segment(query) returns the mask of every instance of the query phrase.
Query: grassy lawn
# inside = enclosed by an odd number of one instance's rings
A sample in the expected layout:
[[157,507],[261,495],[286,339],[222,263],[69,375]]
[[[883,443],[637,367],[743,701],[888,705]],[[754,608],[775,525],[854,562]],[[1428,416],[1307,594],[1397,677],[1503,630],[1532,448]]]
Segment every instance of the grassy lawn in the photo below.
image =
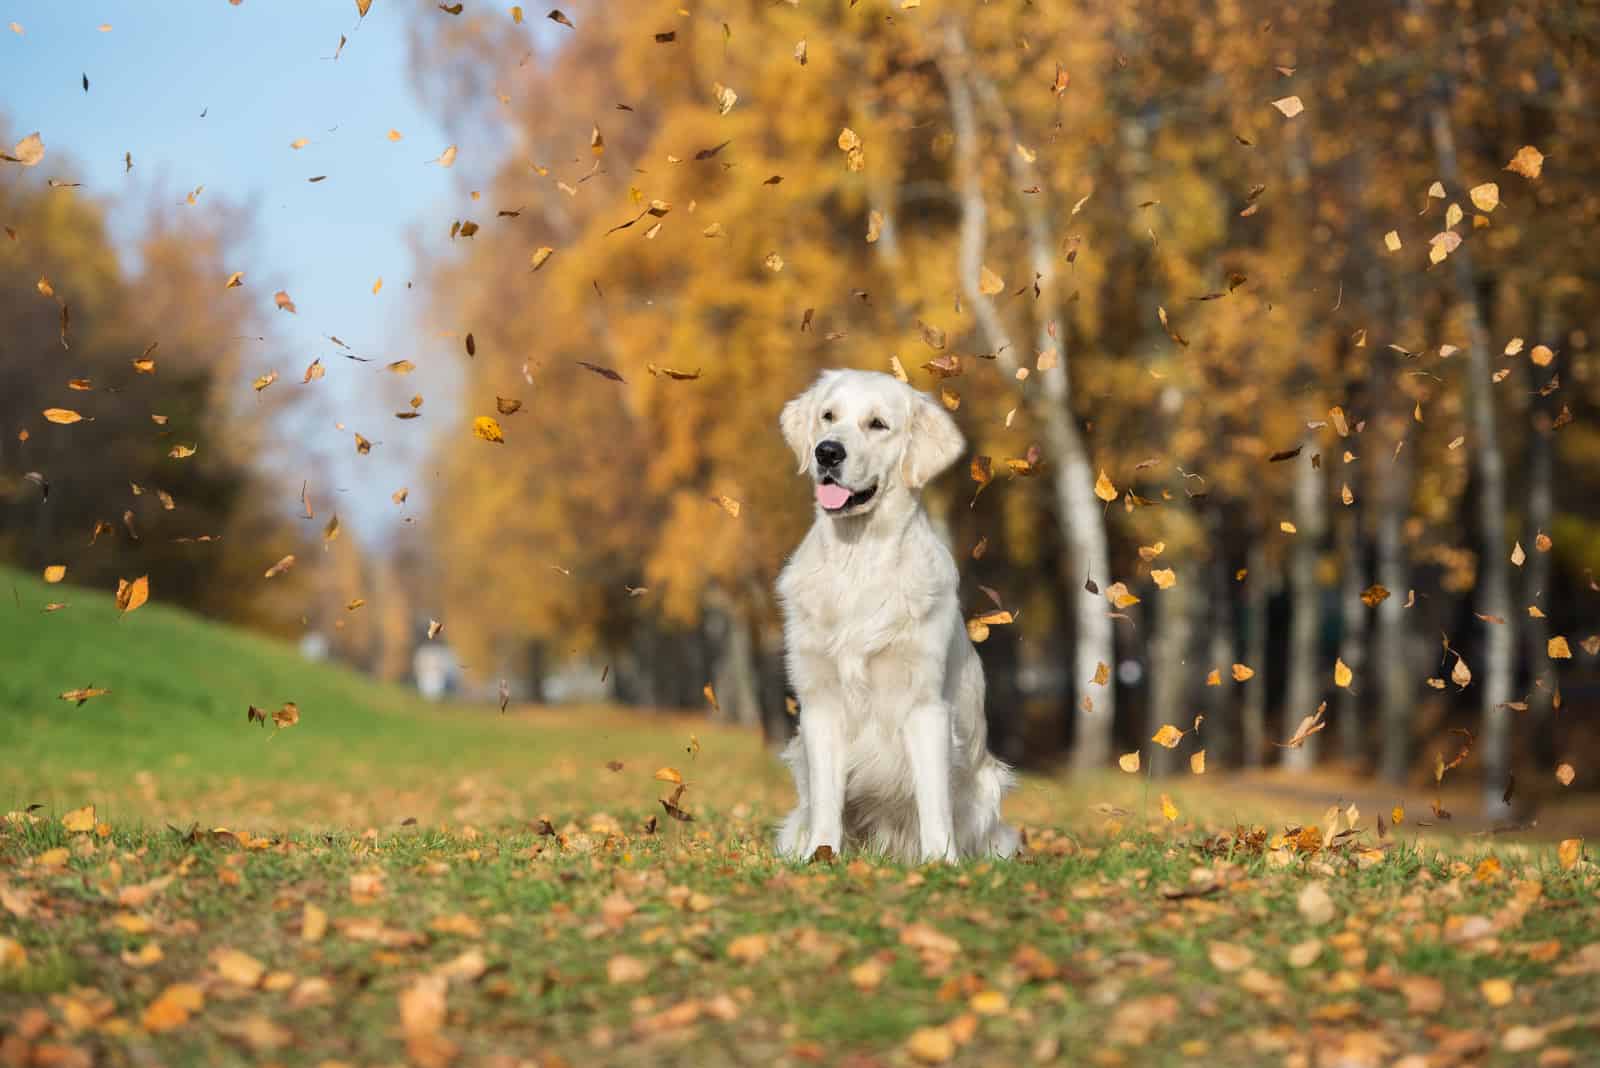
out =
[[[1287,825],[1325,819],[1328,797],[1293,803],[1204,778],[1026,779],[1011,808],[1031,847],[1016,862],[914,870],[859,857],[802,867],[774,862],[767,841],[790,792],[776,763],[755,738],[694,719],[596,709],[528,710],[433,706],[337,668],[304,664],[292,649],[148,605],[118,621],[109,593],[55,587],[3,572],[0,576],[0,1064],[723,1064],[1404,1065],[1600,1064],[1600,873],[1544,839],[1415,836],[1425,799],[1409,798],[1407,823],[1380,842],[1366,811],[1352,833],[1326,847],[1324,833],[1284,834]],[[247,723],[247,706],[275,709],[295,701],[300,722],[283,730]],[[685,823],[663,810],[665,766],[687,779]],[[91,685],[112,691],[75,707],[57,694]],[[1173,822],[1160,814],[1163,791],[1180,810]]]

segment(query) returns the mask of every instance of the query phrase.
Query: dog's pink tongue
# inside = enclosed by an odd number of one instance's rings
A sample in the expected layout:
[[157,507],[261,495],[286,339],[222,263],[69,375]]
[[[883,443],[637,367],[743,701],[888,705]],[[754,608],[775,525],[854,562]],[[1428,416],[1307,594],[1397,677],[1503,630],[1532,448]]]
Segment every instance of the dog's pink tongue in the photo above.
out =
[[816,499],[823,508],[829,510],[836,510],[844,506],[851,496],[850,492],[845,488],[836,484],[828,483],[819,483],[816,487]]

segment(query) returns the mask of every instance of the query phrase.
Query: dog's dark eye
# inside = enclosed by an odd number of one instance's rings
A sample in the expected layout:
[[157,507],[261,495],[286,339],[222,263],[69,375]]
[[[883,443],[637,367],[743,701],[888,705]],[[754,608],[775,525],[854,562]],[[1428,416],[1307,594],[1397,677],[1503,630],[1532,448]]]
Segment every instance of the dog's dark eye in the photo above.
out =
[[887,424],[880,418],[874,417],[869,425],[870,429],[877,430],[885,430],[889,429]]
[[835,418],[831,410],[823,412],[821,417],[824,422],[828,423],[832,423]]

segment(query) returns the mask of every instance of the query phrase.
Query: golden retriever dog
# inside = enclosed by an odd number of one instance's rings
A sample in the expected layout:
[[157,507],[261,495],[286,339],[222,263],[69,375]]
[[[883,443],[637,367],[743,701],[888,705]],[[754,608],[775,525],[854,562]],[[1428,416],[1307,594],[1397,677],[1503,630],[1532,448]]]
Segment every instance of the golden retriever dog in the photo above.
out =
[[783,408],[781,431],[814,487],[815,521],[776,585],[784,613],[787,663],[800,706],[798,733],[783,755],[794,777],[799,803],[778,829],[777,850],[790,858],[811,858],[820,847],[861,849],[907,863],[1013,855],[1019,834],[1000,820],[1000,800],[1014,780],[1010,769],[987,752],[983,670],[959,610],[957,564],[919,501],[921,488],[961,457],[965,443],[955,422],[937,401],[885,373],[835,369]]

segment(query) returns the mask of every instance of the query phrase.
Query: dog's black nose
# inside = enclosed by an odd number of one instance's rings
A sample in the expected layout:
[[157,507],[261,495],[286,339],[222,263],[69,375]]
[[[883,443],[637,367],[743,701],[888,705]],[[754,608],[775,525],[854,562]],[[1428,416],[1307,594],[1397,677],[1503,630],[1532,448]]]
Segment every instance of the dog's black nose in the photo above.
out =
[[825,467],[835,467],[844,461],[847,452],[841,443],[831,440],[825,440],[817,444],[815,451],[815,455],[819,464]]

